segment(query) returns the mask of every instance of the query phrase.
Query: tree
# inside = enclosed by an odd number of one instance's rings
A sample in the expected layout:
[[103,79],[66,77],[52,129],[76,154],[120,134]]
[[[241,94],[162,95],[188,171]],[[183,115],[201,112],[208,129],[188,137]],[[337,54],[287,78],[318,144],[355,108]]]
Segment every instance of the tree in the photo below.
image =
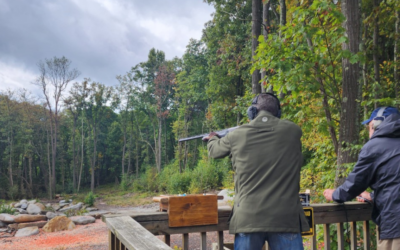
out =
[[[359,72],[360,66],[358,61],[352,62],[347,58],[342,58],[342,97],[340,117],[339,136],[338,163],[335,180],[335,187],[339,186],[344,182],[345,178],[343,165],[347,163],[354,163],[357,159],[357,151],[353,149],[354,145],[358,144],[359,136],[359,118],[360,104],[357,100],[359,97],[359,92],[360,76]],[[359,52],[361,20],[360,9],[360,4],[359,0],[344,0],[342,3],[342,12],[346,19],[343,25],[345,28],[345,34],[349,41],[343,43],[343,50],[349,50],[354,56]]]
[[45,98],[46,105],[50,116],[50,131],[51,153],[51,179],[49,196],[52,197],[55,192],[56,182],[56,170],[57,148],[57,143],[59,123],[60,102],[63,94],[69,83],[78,77],[80,73],[77,69],[70,69],[71,61],[65,57],[59,58],[55,57],[51,59],[47,59],[43,62],[39,62],[38,64],[40,75],[34,82],[34,84],[40,87]]

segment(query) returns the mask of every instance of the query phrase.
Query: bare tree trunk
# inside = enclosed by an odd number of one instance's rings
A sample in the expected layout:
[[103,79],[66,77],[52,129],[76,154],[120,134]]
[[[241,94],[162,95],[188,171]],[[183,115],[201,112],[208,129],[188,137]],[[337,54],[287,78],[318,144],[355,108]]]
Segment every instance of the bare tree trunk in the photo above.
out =
[[81,180],[83,167],[84,157],[84,139],[83,116],[81,119],[81,159],[80,170],[78,180],[78,184],[77,191],[79,194]]
[[161,118],[157,118],[159,119],[158,124],[158,133],[157,146],[155,146],[159,149],[156,151],[158,151],[156,155],[157,159],[157,169],[160,174],[161,170],[161,155],[162,137],[162,122]]
[[[368,92],[369,86],[368,76],[367,72],[368,70],[367,66],[367,62],[365,61],[362,66],[362,75],[363,79],[364,91]],[[364,105],[363,110],[363,120],[366,120],[368,116],[368,109],[367,105]],[[367,51],[363,39],[361,39],[362,45],[361,47],[363,51],[364,57],[367,58]],[[367,25],[365,23],[364,26],[364,40],[366,40],[367,39],[368,29]],[[363,96],[362,96],[362,101],[365,101],[367,97]]]
[[[379,86],[380,84],[379,61],[379,47],[378,49],[379,43],[379,23],[378,25],[379,20],[378,13],[380,2],[380,0],[374,0],[374,15],[375,13],[374,22],[373,43],[373,51],[374,71],[374,76],[375,80],[374,89],[374,96],[375,100],[377,100],[381,98]],[[379,103],[375,102],[375,109],[379,107]]]
[[[359,72],[359,62],[351,64],[348,59],[344,58],[342,60],[342,74],[343,78],[342,87],[342,92],[341,113],[339,131],[339,146],[337,162],[337,167],[335,179],[335,188],[344,182],[345,178],[344,174],[346,169],[344,164],[355,162],[357,159],[357,153],[352,150],[352,146],[358,143],[359,137],[359,103],[356,101],[358,97],[360,75]],[[346,19],[344,25],[348,39],[348,43],[343,44],[343,50],[348,50],[355,54],[359,53],[360,35],[360,4],[359,0],[344,0],[342,3],[342,12]]]
[[51,138],[49,136],[49,132],[47,128],[46,127],[47,143],[47,157],[49,172],[48,170],[49,176],[48,174],[49,180],[49,198],[52,199],[53,197],[53,191],[54,193],[52,182],[52,177],[51,160],[50,147],[51,143],[50,142]]
[[126,174],[125,173],[125,169],[124,167],[125,161],[125,154],[127,141],[126,138],[126,129],[124,129],[123,136],[123,141],[122,156],[121,165],[122,175]]
[[[262,3],[261,0],[252,0],[252,60],[254,60],[255,53],[259,43],[258,38],[261,34],[261,22],[262,24],[261,15],[261,7]],[[253,94],[257,94],[261,92],[261,86],[260,82],[261,78],[259,70],[255,70],[252,74],[252,92]]]
[[96,157],[97,155],[97,139],[96,124],[94,124],[93,127],[93,152],[91,168],[91,191],[94,192],[95,176]]
[[[267,40],[270,26],[270,18],[269,11],[271,0],[267,0],[263,5],[263,22],[262,32],[265,40]],[[266,75],[266,71],[265,69],[261,71],[261,77],[262,81],[261,90],[262,93],[266,92],[266,80],[265,82]],[[273,86],[271,85],[269,87],[268,86],[269,92],[273,93]]]
[[76,158],[75,139],[75,134],[77,119],[75,115],[73,113],[73,128],[72,135],[73,143],[72,147],[73,153],[73,162],[72,160],[73,165],[73,169],[72,173],[73,179],[73,190],[75,191],[77,187],[76,174]]

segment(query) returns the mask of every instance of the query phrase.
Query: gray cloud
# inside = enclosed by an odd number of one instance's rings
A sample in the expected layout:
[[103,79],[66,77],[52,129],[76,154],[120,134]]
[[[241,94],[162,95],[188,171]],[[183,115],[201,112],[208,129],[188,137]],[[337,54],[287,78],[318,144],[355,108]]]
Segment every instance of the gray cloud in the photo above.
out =
[[64,56],[72,61],[72,66],[82,71],[80,78],[87,77],[108,85],[115,85],[117,81],[114,76],[122,74],[138,63],[147,60],[148,51],[153,47],[164,51],[168,59],[182,55],[190,38],[199,39],[205,22],[211,19],[212,7],[200,0],[155,0],[151,1],[133,0],[27,0],[0,0],[0,89],[24,86],[29,89],[35,88],[28,83],[34,81],[34,76],[38,74],[37,64],[41,59]]

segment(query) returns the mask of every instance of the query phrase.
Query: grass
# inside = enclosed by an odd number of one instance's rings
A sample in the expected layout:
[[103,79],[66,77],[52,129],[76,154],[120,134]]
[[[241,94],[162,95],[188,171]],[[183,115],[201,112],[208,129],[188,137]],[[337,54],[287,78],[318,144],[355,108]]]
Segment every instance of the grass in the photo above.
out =
[[[111,184],[107,184],[95,188],[94,193],[96,200],[95,205],[100,200],[108,205],[113,206],[125,207],[130,206],[138,206],[153,203],[152,198],[153,197],[159,194],[148,192],[140,193],[134,192],[130,190],[125,191],[120,188],[120,185]],[[82,202],[84,203],[85,198],[90,191],[89,187],[88,189],[81,189],[79,193],[75,194],[61,194],[63,200],[67,200],[72,199],[74,203]],[[5,200],[0,200],[0,206],[6,202]],[[0,209],[7,210],[7,208],[3,205]],[[50,211],[53,209],[49,208],[48,210]],[[35,200],[40,200],[39,198]]]
[[[130,206],[136,206],[148,204],[153,203],[152,197],[158,194],[145,192],[146,193],[134,193],[129,190],[125,191],[121,189],[119,185],[109,184],[98,187],[93,191],[98,203],[98,199],[100,199],[108,205],[125,207]],[[63,196],[66,199],[72,199],[76,202],[84,202],[85,196],[90,192],[90,188],[86,190],[82,190],[79,194],[75,195],[69,196],[71,197]]]

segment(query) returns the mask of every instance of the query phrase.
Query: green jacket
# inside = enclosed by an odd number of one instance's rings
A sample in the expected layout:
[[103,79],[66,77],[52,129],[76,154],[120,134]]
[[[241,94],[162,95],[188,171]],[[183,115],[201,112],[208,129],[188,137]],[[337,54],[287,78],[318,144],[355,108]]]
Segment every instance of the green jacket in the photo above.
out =
[[235,173],[235,194],[233,213],[230,223],[229,233],[272,232],[291,232],[296,233],[309,230],[299,196],[300,171],[302,164],[301,138],[302,132],[299,126],[287,120],[282,120],[265,111],[261,111],[256,118],[248,124],[241,126],[220,139],[214,135],[207,144],[210,158],[222,158],[230,155]]

